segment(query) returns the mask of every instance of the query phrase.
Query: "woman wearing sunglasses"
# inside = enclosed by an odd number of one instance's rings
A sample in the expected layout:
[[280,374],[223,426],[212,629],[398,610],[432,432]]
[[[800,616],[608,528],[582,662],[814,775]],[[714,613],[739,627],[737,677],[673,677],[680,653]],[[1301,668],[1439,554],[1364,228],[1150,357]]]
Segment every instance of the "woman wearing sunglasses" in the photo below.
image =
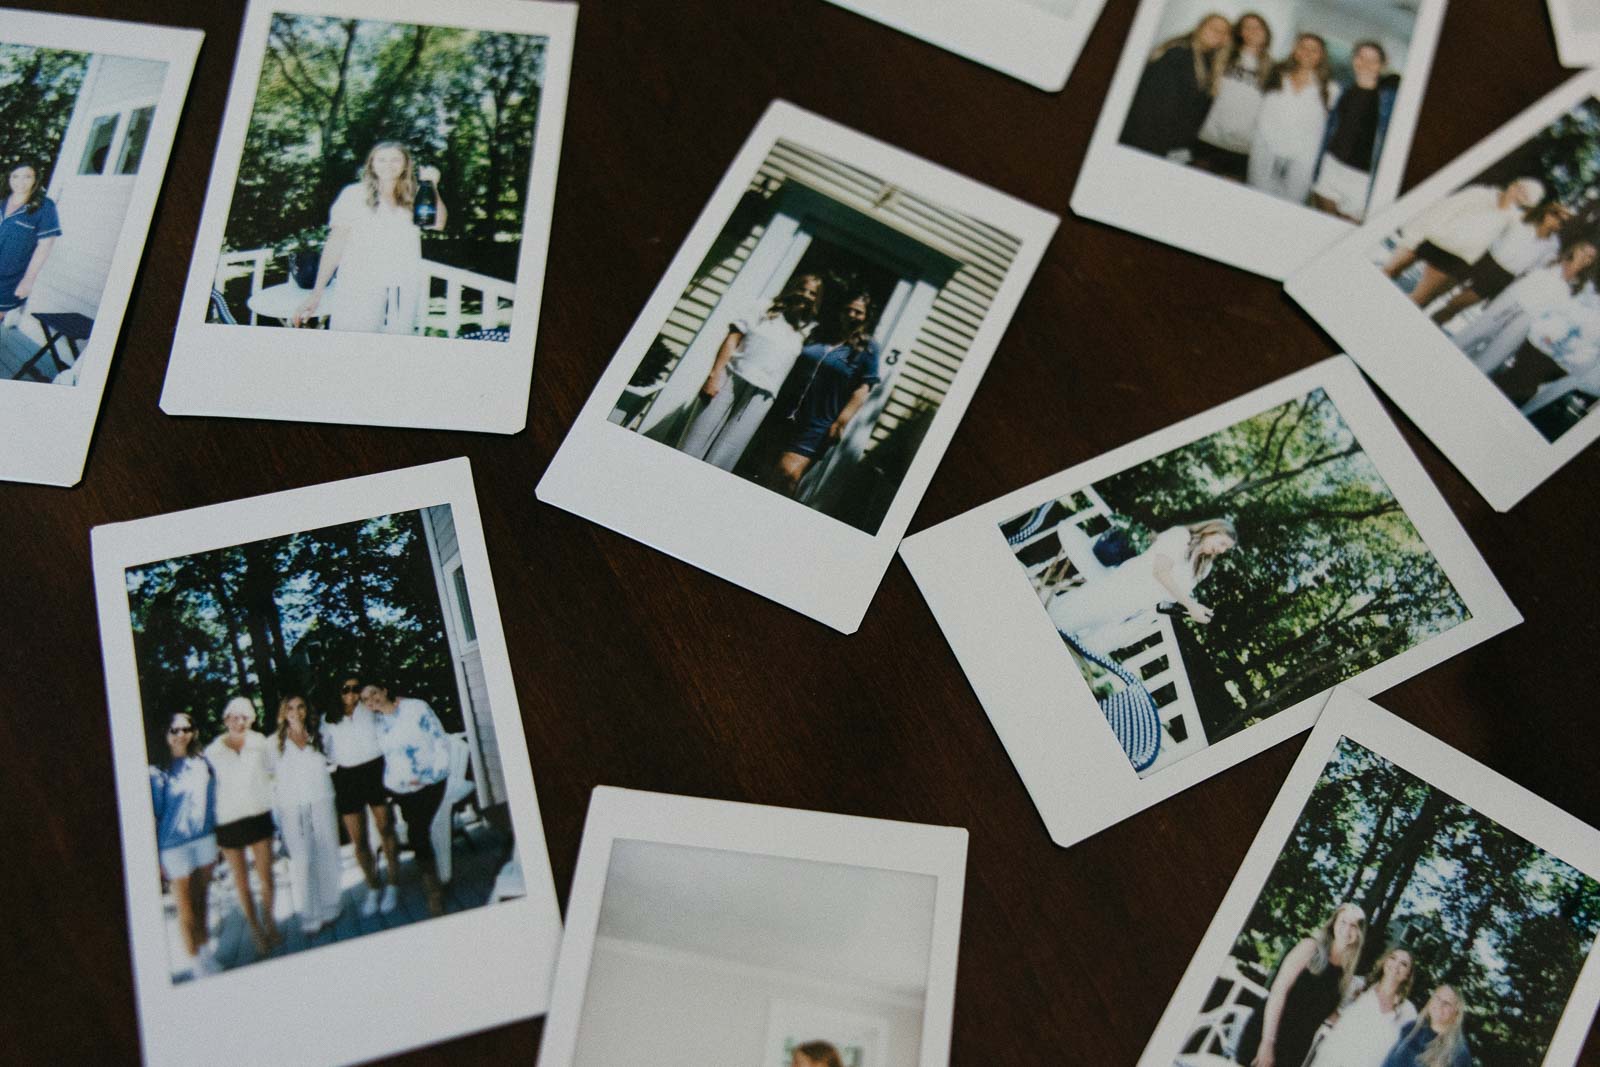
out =
[[[336,809],[352,844],[369,890],[360,910],[363,917],[369,917],[377,911],[391,912],[397,904],[398,844],[391,822],[383,780],[384,762],[372,711],[360,701],[362,682],[355,674],[346,674],[337,688],[339,699],[320,727],[324,751],[336,766],[332,773]],[[386,861],[389,883],[382,890],[369,840],[366,815],[370,811]]]
[[179,926],[190,963],[190,973],[204,975],[220,972],[221,968],[208,941],[207,900],[218,852],[216,837],[217,783],[212,766],[200,752],[193,718],[185,712],[172,715],[166,733],[167,755],[149,770],[161,868],[175,902]]

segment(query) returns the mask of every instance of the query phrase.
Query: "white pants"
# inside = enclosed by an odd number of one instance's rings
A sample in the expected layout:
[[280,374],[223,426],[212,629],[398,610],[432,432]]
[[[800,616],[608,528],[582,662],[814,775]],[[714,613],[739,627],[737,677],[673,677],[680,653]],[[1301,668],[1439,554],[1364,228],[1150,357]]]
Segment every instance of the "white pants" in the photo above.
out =
[[333,796],[288,809],[279,809],[276,815],[288,856],[292,895],[303,926],[310,928],[335,920],[341,911],[341,860],[338,840],[337,819]]
[[678,447],[683,451],[725,470],[732,471],[737,464],[773,405],[776,396],[753,385],[731,372],[725,372],[723,385],[714,398],[699,397],[700,407],[691,420]]
[[335,306],[330,314],[329,330],[340,331],[412,335],[416,333],[418,286],[395,286],[357,290],[335,289]]
[[1248,162],[1248,184],[1278,198],[1304,205],[1312,188],[1312,178],[1315,167],[1315,156],[1276,153],[1269,148],[1261,148],[1252,152]]

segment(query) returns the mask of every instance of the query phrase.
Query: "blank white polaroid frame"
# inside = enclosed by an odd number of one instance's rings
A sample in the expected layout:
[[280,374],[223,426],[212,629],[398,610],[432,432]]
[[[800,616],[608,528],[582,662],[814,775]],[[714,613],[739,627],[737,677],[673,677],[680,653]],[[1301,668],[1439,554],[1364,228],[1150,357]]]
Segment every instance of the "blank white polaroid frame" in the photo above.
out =
[[[59,202],[64,232],[51,256],[58,268],[73,256],[82,227],[92,227],[92,216],[111,212],[121,230],[87,251],[69,283],[51,286],[49,261],[22,321],[34,312],[77,312],[93,320],[93,328],[68,374],[77,383],[0,379],[0,479],[70,486],[80,481],[130,293],[143,251],[193,69],[203,37],[201,31],[6,9],[0,43],[88,53],[91,59],[57,157],[40,162],[52,171],[47,195]],[[88,173],[83,161],[92,127],[113,130],[107,160],[120,160],[136,113],[154,107],[136,174]],[[48,375],[58,369],[47,354],[35,365]],[[57,352],[68,357],[69,342],[57,340]],[[24,332],[9,328],[5,332],[20,343]],[[99,283],[98,294],[83,290]],[[113,161],[105,169],[121,169]]]
[[[1071,200],[1072,212],[1278,281],[1355,228],[1350,222],[1122,144],[1120,138],[1136,91],[1153,49],[1160,43],[1165,9],[1182,4],[1197,20],[1212,9],[1232,18],[1260,7],[1241,0],[1198,5],[1188,0],[1144,0],[1138,11],[1098,121]],[[1373,176],[1368,216],[1389,204],[1399,190],[1445,10],[1446,0],[1420,0],[1382,153]],[[1292,44],[1274,37],[1274,57],[1281,58]],[[1362,0],[1375,8],[1395,9],[1390,0]],[[1192,22],[1175,32],[1189,32]]]
[[[596,386],[536,489],[539,499],[621,532],[849,634],[856,629],[1059,220],[1056,216],[781,101],[775,101],[757,124]],[[825,165],[868,174],[885,183],[884,203],[908,193],[935,205],[948,205],[1015,239],[1015,250],[939,407],[874,535],[609,420],[642,359],[757,174],[780,140],[826,160]],[[761,249],[762,277],[779,278],[804,251],[810,237],[804,226],[774,233],[771,249]],[[937,285],[902,283],[908,294],[899,321],[913,320],[908,350],[919,346]],[[690,349],[667,387],[682,386],[687,362],[697,351],[708,370],[716,346]],[[697,381],[668,405],[673,408],[696,393]],[[790,184],[807,193],[812,179],[802,176]],[[732,287],[715,310],[735,301]],[[743,275],[756,274],[754,252]]]
[[[263,418],[300,421],[516,433],[525,426],[578,5],[540,0],[481,0],[470,5],[445,7],[420,0],[250,0],[246,12],[225,115],[187,281],[160,404],[167,414]],[[334,17],[547,37],[543,74],[507,341],[240,325],[208,321],[214,285],[273,18],[276,13]],[[447,279],[447,301],[471,280]],[[442,198],[452,207],[451,191],[442,188]]]
[[1105,0],[830,0],[834,3],[1052,93],[1063,89]]
[[1591,0],[1548,0],[1550,18],[1552,23],[1559,57],[1562,65],[1572,68],[1586,68],[1600,64],[1600,7]]
[[[918,933],[919,959],[925,957],[920,1030],[913,1028],[892,1061],[871,1062],[937,1067],[948,1064],[968,833],[962,829],[664,794],[600,786],[592,795],[567,907],[566,930],[537,1067],[568,1067],[597,1062],[580,1044],[582,1018],[591,983],[606,896],[617,883],[607,881],[618,855],[665,857],[661,863],[634,863],[628,871],[660,879],[648,890],[629,884],[644,899],[659,885],[662,900],[704,900],[694,916],[632,898],[625,913],[667,927],[673,946],[626,943],[639,975],[653,961],[682,975],[718,954],[719,945],[758,941],[763,902],[696,886],[701,870],[733,870],[741,860],[831,869],[842,878],[826,883],[834,890],[877,876],[925,876],[932,881],[931,922]],[[664,1042],[654,1049],[652,1061],[668,1067],[690,1067],[707,1062],[767,1063],[763,1051],[784,1025],[799,1018],[803,1025],[842,1025],[867,1048],[888,1055],[887,1035],[874,1028],[866,1010],[853,1010],[846,1003],[864,987],[851,982],[809,978],[811,1007],[786,994],[728,1024],[729,1032],[716,1035],[724,1054],[730,1040],[741,1050],[737,1057],[707,1054],[710,1034],[693,1043]],[[844,950],[855,941],[892,958],[906,946],[882,940],[882,925],[848,914],[851,903],[825,906],[829,930],[814,929],[796,920],[782,932],[786,942],[809,943],[819,951]],[[742,976],[745,991],[793,985],[772,965],[730,961],[713,971]],[[630,998],[641,1028],[672,1014],[669,1005]],[[860,894],[893,915],[894,899],[871,891]],[[775,895],[789,890],[769,873],[750,882],[772,885]],[[692,861],[695,850],[716,857],[702,867]]]
[[1352,362],[1341,356],[1326,360],[1213,409],[1018,490],[906,539],[900,551],[1028,790],[1054,842],[1066,847],[1184,790],[1312,726],[1326,701],[1328,689],[1140,777],[1123,750],[999,527],[1006,520],[1320,388],[1324,389],[1466,606],[1470,617],[1345,681],[1363,696],[1378,693],[1522,621],[1520,616]]
[[[1257,834],[1139,1061],[1139,1067],[1163,1067],[1229,1061],[1201,1054],[1180,1056],[1233,944],[1296,827],[1309,797],[1343,739],[1356,743],[1425,782],[1591,878],[1600,878],[1600,832],[1499,774],[1357,694],[1349,687],[1336,687]],[[1590,948],[1541,1062],[1549,1067],[1577,1063],[1600,998],[1600,951]],[[1420,1006],[1428,995],[1413,988],[1412,1000]],[[1469,1009],[1492,1011],[1493,1005],[1468,1005]]]
[[[468,459],[463,458],[93,528],[91,542],[109,706],[133,963],[144,1058],[147,1063],[260,1062],[265,1048],[286,1062],[332,1064],[367,1060],[540,1014],[547,1008],[562,925]],[[170,976],[137,668],[125,571],[131,567],[257,540],[449,503],[480,652],[524,886],[523,896],[319,947],[175,985]],[[304,1012],[306,990],[338,987],[343,1005],[337,1024],[285,1026],[283,1020]],[[243,1002],[260,1010],[237,1012]]]
[[1576,106],[1600,94],[1600,73],[1589,72],[1572,78],[1292,276],[1285,290],[1350,354],[1396,404],[1417,424],[1495,509],[1504,513],[1600,435],[1600,409],[1593,410],[1553,442],[1547,440],[1518,409],[1383,271],[1375,259],[1386,238],[1425,209],[1455,191]]

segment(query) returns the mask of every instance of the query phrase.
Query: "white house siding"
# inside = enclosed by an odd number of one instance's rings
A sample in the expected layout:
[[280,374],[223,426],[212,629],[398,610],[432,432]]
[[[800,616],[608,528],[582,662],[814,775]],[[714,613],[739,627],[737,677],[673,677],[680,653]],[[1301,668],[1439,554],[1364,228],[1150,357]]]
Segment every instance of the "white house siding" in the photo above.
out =
[[[958,263],[958,268],[940,290],[925,321],[903,358],[883,412],[872,434],[876,444],[921,403],[941,405],[1021,245],[1018,239],[835,159],[786,140],[778,140],[753,179],[749,189],[772,200],[789,182],[797,182],[908,236]],[[679,357],[704,326],[765,230],[764,217],[732,250],[701,277],[677,302],[660,334],[663,343]]]
[[97,55],[92,56],[61,149],[52,169],[48,194],[59,204],[63,233],[39,278],[28,304],[29,312],[76,312],[94,319],[126,218],[137,175],[81,175],[77,174],[93,118],[112,112],[121,114],[107,170],[114,169],[132,110],[157,103],[165,76],[165,63]]
[[459,544],[451,510],[447,504],[424,509],[423,514],[446,628],[462,701],[462,711],[472,743],[472,757],[480,805],[486,806],[506,802],[507,794],[481,652],[477,644],[466,645],[462,639],[464,629],[451,586],[453,572],[460,564]]

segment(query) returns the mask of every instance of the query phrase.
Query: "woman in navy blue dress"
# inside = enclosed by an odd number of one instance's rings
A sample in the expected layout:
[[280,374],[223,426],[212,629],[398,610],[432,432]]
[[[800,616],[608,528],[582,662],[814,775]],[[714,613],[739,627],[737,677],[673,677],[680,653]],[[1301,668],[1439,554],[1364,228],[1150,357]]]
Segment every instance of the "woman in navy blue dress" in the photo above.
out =
[[879,346],[871,339],[872,297],[863,291],[845,303],[835,323],[818,327],[802,351],[791,378],[803,383],[788,417],[794,425],[777,465],[779,488],[793,497],[807,469],[841,437],[879,379]]
[[44,193],[36,166],[26,162],[15,165],[9,172],[9,195],[0,211],[0,312],[6,312],[20,306],[28,297],[62,230],[56,205]]

